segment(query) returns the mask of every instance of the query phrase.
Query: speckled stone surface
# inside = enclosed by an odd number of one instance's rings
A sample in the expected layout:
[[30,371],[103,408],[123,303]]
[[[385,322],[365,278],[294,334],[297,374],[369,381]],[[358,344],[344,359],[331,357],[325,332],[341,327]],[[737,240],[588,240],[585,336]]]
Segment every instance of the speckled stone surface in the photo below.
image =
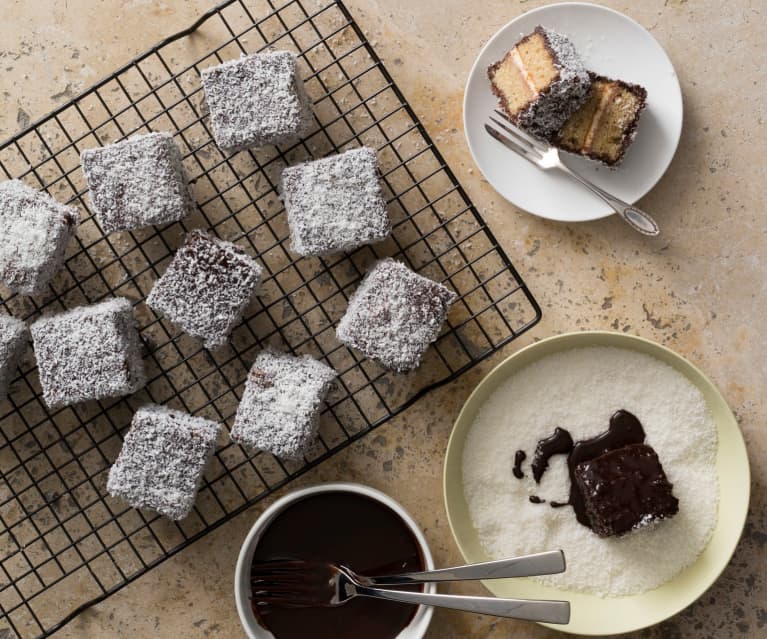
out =
[[[605,1],[646,25],[668,51],[677,68],[685,98],[685,124],[678,154],[665,177],[640,204],[657,215],[666,236],[651,243],[629,232],[618,219],[571,226],[543,221],[523,214],[497,196],[474,167],[463,138],[460,114],[464,79],[480,46],[507,20],[542,3],[536,0],[487,0],[480,10],[469,0],[348,0],[349,8],[371,40],[466,189],[535,292],[544,309],[543,323],[515,344],[305,476],[295,486],[336,479],[366,482],[393,495],[415,514],[440,565],[460,560],[448,528],[441,497],[442,458],[452,422],[473,386],[503,356],[537,338],[576,329],[614,329],[653,338],[687,356],[713,378],[736,413],[748,443],[753,477],[751,511],[743,540],[725,574],[699,602],[661,626],[633,635],[642,639],[749,639],[767,634],[767,498],[767,404],[762,400],[767,382],[767,344],[760,328],[767,310],[764,186],[767,176],[759,139],[766,108],[759,87],[767,84],[767,66],[759,62],[764,17],[758,2],[732,0],[725,12],[716,0]],[[0,30],[0,137],[5,138],[170,33],[187,25],[213,1],[100,0],[5,0]],[[242,515],[86,613],[57,635],[57,639],[143,636],[228,639],[244,637],[237,620],[232,592],[232,576],[239,545],[251,523],[267,502]],[[428,635],[429,639],[553,639],[562,635],[535,625],[438,610]],[[450,586],[446,592],[481,592],[481,586]]]

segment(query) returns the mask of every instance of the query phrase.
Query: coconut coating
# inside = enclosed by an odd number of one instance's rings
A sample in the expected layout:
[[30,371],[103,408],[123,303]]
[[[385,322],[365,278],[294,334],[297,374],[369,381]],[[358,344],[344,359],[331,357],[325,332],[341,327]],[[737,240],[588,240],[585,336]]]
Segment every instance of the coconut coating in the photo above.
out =
[[119,297],[96,304],[77,308],[56,315],[40,318],[30,326],[44,400],[50,409],[88,400],[110,398],[132,394],[145,385],[145,374],[141,354],[142,346],[129,300]]
[[179,520],[187,516],[193,506],[207,463],[214,451],[220,424],[161,406],[150,404],[142,407],[135,413],[118,457],[108,473],[107,490],[110,495],[121,498],[134,508],[150,508],[173,520]]
[[0,403],[6,399],[9,387],[14,373],[18,366],[19,361],[26,349],[29,339],[29,332],[26,324],[22,321],[5,314],[0,314]]
[[41,293],[49,282],[62,266],[65,250],[75,231],[79,218],[77,209],[57,202],[46,193],[37,191],[18,180],[0,181],[0,278],[11,290],[28,295]]
[[226,343],[234,326],[241,321],[243,311],[252,298],[261,282],[262,268],[239,246],[213,237],[202,231],[196,230],[188,234],[185,243],[177,252],[164,274],[155,284],[146,301],[151,308],[162,313],[189,334],[202,340],[207,348],[217,347]]
[[249,373],[231,434],[231,440],[248,448],[268,451],[279,457],[289,459],[300,458],[312,444],[318,428],[320,408],[336,377],[333,369],[308,355],[298,356],[267,350],[259,354]]
[[99,148],[85,150],[81,154],[81,163],[89,187],[92,207],[103,231],[109,233],[171,223],[186,217],[192,211],[193,205],[182,163],[180,151],[171,134],[158,132],[137,136]]
[[328,254],[341,251],[348,251],[363,245],[381,241],[391,233],[391,226],[378,174],[376,154],[373,149],[362,147],[336,155],[286,168],[281,175],[281,193],[286,209],[291,236],[292,249],[301,256]]
[[405,265],[390,258],[385,258],[374,265],[350,299],[347,310],[337,326],[336,333],[340,341],[359,350],[367,356],[378,361],[386,367],[398,371],[406,371],[417,367],[430,344],[437,339],[450,307],[456,298],[455,294],[443,285],[413,272]]
[[201,74],[202,83],[210,113],[213,135],[218,146],[224,151],[233,152],[247,148],[287,143],[296,141],[309,130],[314,119],[311,102],[305,92],[303,81],[298,73],[295,55],[291,52],[274,50],[246,56],[203,70]]

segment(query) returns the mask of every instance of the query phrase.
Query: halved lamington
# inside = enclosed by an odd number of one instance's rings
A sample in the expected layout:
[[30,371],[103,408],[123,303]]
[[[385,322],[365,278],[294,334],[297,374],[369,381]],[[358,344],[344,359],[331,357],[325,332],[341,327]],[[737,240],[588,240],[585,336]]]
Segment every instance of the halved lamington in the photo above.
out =
[[44,400],[50,409],[88,400],[117,397],[132,394],[145,385],[145,376],[142,358],[142,346],[129,299],[115,298],[97,304],[76,308],[56,315],[40,318],[30,326]]
[[37,191],[18,180],[0,182],[0,278],[11,290],[30,295],[42,292],[55,274],[62,266],[65,250],[75,231],[79,218],[77,209],[59,203],[46,193]]
[[375,149],[363,147],[318,160],[303,163],[284,169],[281,179],[281,193],[287,214],[293,250],[300,255],[319,255],[348,250],[383,240],[392,231],[379,178]]
[[534,31],[523,38],[500,60],[488,68],[488,75],[493,93],[498,97],[502,108],[513,122],[541,138],[550,139],[587,99],[591,85],[589,74],[571,41],[565,36],[537,25]]
[[430,344],[437,339],[451,304],[455,301],[456,295],[446,287],[414,272],[405,265],[390,258],[385,258],[373,266],[350,299],[347,310],[336,328],[337,337],[346,345],[357,349],[367,356],[378,361],[388,368],[398,371],[406,371],[417,367]]
[[201,74],[202,83],[210,113],[213,135],[218,146],[223,150],[232,152],[251,147],[282,144],[296,141],[310,129],[313,119],[312,105],[305,92],[303,82],[298,71],[296,56],[291,52],[274,50],[246,56],[203,70]]
[[241,319],[243,310],[251,300],[261,282],[262,270],[244,249],[232,243],[215,238],[200,230],[195,230],[188,234],[185,243],[177,252],[164,274],[154,285],[146,302],[153,309],[160,312],[190,335],[203,340],[206,347],[213,348],[226,343],[232,330]]
[[231,436],[233,441],[248,448],[268,451],[279,457],[289,459],[300,458],[312,444],[318,428],[320,408],[336,377],[333,369],[308,355],[298,356],[267,350],[260,353],[249,372],[242,399],[238,408]]
[[215,449],[215,444],[220,427],[218,423],[157,405],[150,404],[142,407],[134,414],[130,429],[125,437],[121,451],[109,472],[107,490],[110,495],[121,498],[134,508],[150,508],[173,520],[179,520],[187,516],[194,504],[206,466]]
[[162,132],[144,134],[102,147],[86,150],[81,153],[81,162],[90,192],[91,203],[102,230],[106,233],[136,229],[147,226],[168,224],[186,217],[192,211],[193,203],[182,164],[181,153],[171,134]]
[[563,150],[585,156],[609,166],[616,166],[622,161],[627,150],[635,138],[640,116],[646,106],[647,90],[639,85],[612,79],[592,73],[592,91],[586,103],[573,113],[553,139],[553,143]]
[[6,399],[11,381],[20,359],[23,355],[29,340],[29,332],[25,322],[0,312],[0,403]]

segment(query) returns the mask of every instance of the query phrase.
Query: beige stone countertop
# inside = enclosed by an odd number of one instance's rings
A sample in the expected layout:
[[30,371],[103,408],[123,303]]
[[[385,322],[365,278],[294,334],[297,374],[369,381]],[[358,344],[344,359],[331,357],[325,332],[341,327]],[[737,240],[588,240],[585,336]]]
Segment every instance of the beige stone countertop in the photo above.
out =
[[[654,339],[681,353],[711,376],[735,412],[747,441],[753,476],[751,509],[743,538],[726,572],[702,599],[666,623],[634,635],[638,637],[748,638],[767,635],[767,469],[767,407],[763,400],[767,379],[767,347],[762,324],[767,313],[767,217],[763,202],[765,184],[764,131],[767,66],[763,63],[764,3],[751,0],[663,0],[603,2],[645,25],[667,50],[678,72],[684,97],[685,121],[678,153],[665,176],[640,205],[655,213],[664,231],[663,240],[648,243],[615,218],[587,224],[558,224],[524,214],[498,196],[475,169],[462,133],[461,106],[464,81],[478,50],[502,24],[543,3],[535,0],[348,0],[349,8],[382,57],[404,93],[543,307],[543,321],[524,337],[292,484],[291,488],[331,480],[361,481],[392,494],[417,517],[441,566],[461,560],[447,525],[441,491],[442,460],[451,425],[468,393],[499,359],[538,338],[578,329],[613,329]],[[0,0],[0,138],[4,139],[94,83],[160,39],[184,27],[213,3],[205,0]],[[234,607],[231,578],[241,540],[269,499],[236,518],[85,613],[58,634],[56,638],[111,637],[243,637]],[[437,610],[428,635],[430,639],[557,637],[557,633],[535,625]],[[450,592],[480,592],[481,586],[448,587]]]

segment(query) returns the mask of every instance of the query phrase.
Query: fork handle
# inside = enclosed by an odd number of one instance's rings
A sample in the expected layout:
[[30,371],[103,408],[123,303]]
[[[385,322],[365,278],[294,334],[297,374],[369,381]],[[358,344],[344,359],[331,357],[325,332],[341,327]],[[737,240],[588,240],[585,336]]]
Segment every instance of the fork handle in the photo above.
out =
[[657,236],[660,232],[659,226],[651,216],[640,209],[627,203],[605,191],[560,162],[559,166],[563,171],[586,187],[601,198],[626,222],[633,228],[640,233],[649,236]]
[[377,577],[357,577],[367,586],[384,586],[431,582],[439,582],[523,577],[537,575],[555,574],[563,572],[566,567],[564,554],[561,549],[512,558],[442,569]]
[[419,592],[398,591],[360,586],[355,586],[356,594],[362,596],[417,605],[428,605],[462,611],[533,621],[561,624],[569,624],[570,614],[570,603],[565,601],[543,600],[506,599],[491,597],[481,597],[435,594]]

